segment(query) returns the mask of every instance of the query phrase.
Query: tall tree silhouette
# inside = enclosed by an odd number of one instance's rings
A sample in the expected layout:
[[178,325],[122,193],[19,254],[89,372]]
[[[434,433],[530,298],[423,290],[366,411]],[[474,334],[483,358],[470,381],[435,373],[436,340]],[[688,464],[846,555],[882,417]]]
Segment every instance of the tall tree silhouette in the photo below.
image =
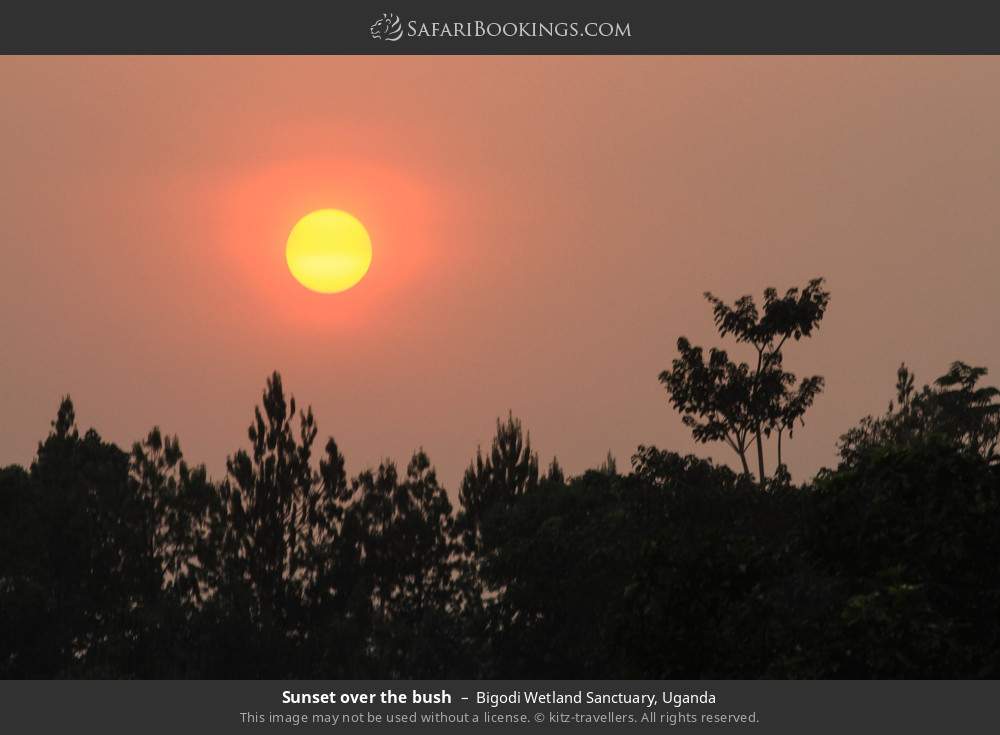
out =
[[212,520],[219,511],[213,506],[218,494],[208,478],[205,466],[189,467],[185,461],[177,437],[164,434],[155,426],[143,441],[134,443],[130,457],[130,479],[135,495],[143,500],[143,507],[148,515],[143,521],[151,551],[162,572],[164,591],[176,595],[182,604],[200,605],[215,583],[208,575],[212,565],[209,541]]
[[72,675],[78,668],[109,674],[122,670],[143,671],[141,644],[148,639],[161,582],[150,531],[151,514],[146,497],[136,494],[128,479],[128,455],[91,429],[80,437],[71,400],[67,396],[61,403],[49,437],[40,444],[31,474],[42,523],[38,532],[44,534],[40,573],[47,589],[47,600],[39,612],[47,619],[38,654],[62,675]]
[[275,647],[284,646],[281,637],[296,636],[304,617],[304,607],[317,596],[315,586],[330,579],[324,564],[336,557],[329,549],[336,537],[341,515],[343,460],[332,440],[327,446],[327,455],[318,474],[311,466],[312,448],[317,432],[311,408],[297,413],[295,398],[286,399],[280,375],[276,372],[268,379],[261,406],[256,408],[254,420],[248,429],[251,451],[240,450],[227,461],[228,477],[221,487],[221,516],[217,533],[221,549],[223,597],[233,600],[235,611],[244,608],[240,601],[247,603],[252,627],[259,632],[262,645],[269,647],[264,658],[273,662],[279,657]]
[[[498,418],[489,453],[485,457],[480,446],[465,473],[459,491],[460,508],[454,524],[462,540],[463,550],[459,580],[459,594],[466,635],[474,655],[486,655],[478,649],[488,645],[489,636],[484,633],[496,623],[495,609],[496,594],[502,583],[495,577],[488,580],[484,574],[485,567],[501,542],[503,518],[518,500],[532,494],[539,486],[538,456],[531,448],[530,436],[523,431],[521,422],[510,413],[504,422]],[[541,483],[548,487],[556,486],[563,472],[554,459],[548,477]]]
[[505,421],[497,420],[495,435],[488,455],[484,457],[480,447],[464,475],[459,494],[461,509],[458,521],[468,551],[474,552],[480,540],[482,523],[485,516],[496,504],[509,504],[518,497],[537,488],[539,476],[538,455],[531,450],[530,436],[523,432],[521,422],[510,413]]
[[402,479],[391,461],[383,462],[376,471],[363,471],[353,483],[353,501],[347,509],[344,526],[344,541],[358,545],[363,585],[360,592],[370,604],[372,638],[368,647],[375,659],[375,675],[397,677],[408,671],[411,675],[440,676],[448,673],[447,659],[457,657],[455,635],[445,633],[453,626],[456,552],[452,526],[452,506],[426,454],[420,449],[413,455]]
[[763,485],[767,479],[764,455],[764,439],[775,433],[778,447],[777,466],[782,469],[781,438],[785,432],[791,433],[822,388],[824,380],[819,376],[807,377],[797,384],[795,375],[783,369],[783,349],[788,340],[811,336],[824,316],[830,296],[823,286],[823,278],[810,280],[804,289],[791,288],[781,297],[773,287],[765,289],[760,312],[752,296],[743,296],[731,306],[707,291],[704,296],[712,304],[714,321],[721,338],[732,334],[737,342],[750,345],[756,354],[753,363],[734,362],[723,349],[711,348],[706,361],[703,348],[692,345],[684,336],[678,339],[677,346],[680,356],[673,361],[671,370],[663,370],[658,378],[667,390],[671,404],[683,414],[683,420],[698,442],[724,441],[738,454],[744,473],[751,474],[746,454],[752,446],[756,447],[759,482]]

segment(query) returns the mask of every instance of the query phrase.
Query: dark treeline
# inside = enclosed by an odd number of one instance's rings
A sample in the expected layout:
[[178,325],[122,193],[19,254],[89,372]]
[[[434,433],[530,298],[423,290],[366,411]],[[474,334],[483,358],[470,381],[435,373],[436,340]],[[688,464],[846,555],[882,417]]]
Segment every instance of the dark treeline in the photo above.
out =
[[800,485],[791,482],[781,447],[824,386],[819,375],[799,380],[783,367],[786,345],[814,334],[830,299],[820,279],[781,295],[769,288],[759,305],[749,296],[729,305],[709,294],[719,331],[750,347],[751,361],[735,362],[721,349],[705,351],[681,338],[675,362],[659,378],[697,440],[726,442],[740,461],[740,471],[649,446],[639,447],[623,473],[610,456],[601,467],[568,478],[555,460],[545,468],[515,417],[500,420],[491,446],[475,454],[452,504],[422,449],[404,467],[388,462],[350,478],[335,440],[320,444],[311,409],[300,410],[276,373],[270,377],[248,432],[249,445],[231,456],[221,481],[185,461],[177,439],[154,429],[128,452],[77,426],[72,403],[64,399],[31,467],[0,468],[0,674],[6,677],[409,678],[1000,677],[1000,471],[996,459],[1000,419],[997,389],[980,385],[986,371],[960,363],[922,390],[904,366],[889,410],[846,431],[839,444],[839,465]]

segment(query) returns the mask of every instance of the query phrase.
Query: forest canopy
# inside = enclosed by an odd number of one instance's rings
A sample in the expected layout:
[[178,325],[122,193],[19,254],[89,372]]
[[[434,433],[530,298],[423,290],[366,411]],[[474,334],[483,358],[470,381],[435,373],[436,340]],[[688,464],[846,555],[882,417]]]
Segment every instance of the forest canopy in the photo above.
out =
[[786,368],[788,345],[815,335],[831,299],[821,278],[800,289],[766,290],[759,304],[749,295],[729,304],[707,293],[719,333],[753,349],[750,363],[678,339],[678,356],[659,379],[696,440],[726,442],[739,459],[739,472],[695,456],[640,445],[623,471],[611,456],[599,467],[568,477],[555,459],[543,466],[523,425],[513,414],[498,420],[492,445],[476,452],[454,495],[441,486],[430,457],[419,447],[403,465],[388,461],[350,477],[336,440],[321,441],[316,417],[289,394],[278,372],[268,377],[243,446],[229,457],[221,480],[185,458],[178,438],[155,428],[128,449],[106,441],[95,429],[81,430],[70,397],[64,397],[31,465],[0,468],[0,675],[7,677],[274,678],[460,678],[993,677],[1000,675],[1000,402],[984,368],[956,361],[940,378],[919,389],[907,367],[900,367],[895,396],[884,415],[864,418],[839,440],[839,465],[798,484],[788,474],[780,441],[796,429],[824,387],[821,375],[799,379]]

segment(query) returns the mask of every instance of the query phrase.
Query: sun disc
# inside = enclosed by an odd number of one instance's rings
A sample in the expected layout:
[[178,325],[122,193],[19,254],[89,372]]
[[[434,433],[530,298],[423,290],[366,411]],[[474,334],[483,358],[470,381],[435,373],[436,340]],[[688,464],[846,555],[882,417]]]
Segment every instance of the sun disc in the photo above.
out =
[[286,245],[286,261],[293,277],[306,288],[319,293],[335,293],[344,291],[356,285],[366,274],[371,264],[372,250],[369,235],[359,220],[346,212],[334,209],[325,209],[312,212],[301,218],[291,230]]

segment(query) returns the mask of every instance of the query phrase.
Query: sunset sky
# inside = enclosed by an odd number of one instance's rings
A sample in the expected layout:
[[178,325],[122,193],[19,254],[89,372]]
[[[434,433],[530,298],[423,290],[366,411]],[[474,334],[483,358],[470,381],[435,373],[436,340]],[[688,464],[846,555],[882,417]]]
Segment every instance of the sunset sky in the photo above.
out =
[[[883,412],[904,359],[922,384],[942,374],[954,359],[988,367],[1000,382],[997,278],[1000,273],[1000,58],[954,57],[346,57],[2,58],[0,328],[0,464],[29,463],[64,393],[73,395],[79,423],[126,447],[155,425],[179,435],[186,457],[221,478],[226,456],[247,443],[245,430],[269,372],[277,368],[300,403],[312,404],[322,436],[335,435],[353,473],[390,456],[403,464],[422,445],[453,494],[469,460],[509,409],[524,420],[544,464],[555,454],[570,474],[598,465],[610,448],[622,469],[641,443],[733,461],[726,447],[696,447],[656,378],[671,363],[680,334],[707,346],[717,343],[705,289],[728,299],[826,276],[833,302],[816,337],[787,349],[786,366],[800,375],[822,373],[828,385],[785,452],[796,480],[834,462],[835,439],[866,413]],[[373,254],[368,275],[350,291],[323,295],[302,288],[285,266],[285,240],[298,218],[321,207],[346,210],[368,228]]]

